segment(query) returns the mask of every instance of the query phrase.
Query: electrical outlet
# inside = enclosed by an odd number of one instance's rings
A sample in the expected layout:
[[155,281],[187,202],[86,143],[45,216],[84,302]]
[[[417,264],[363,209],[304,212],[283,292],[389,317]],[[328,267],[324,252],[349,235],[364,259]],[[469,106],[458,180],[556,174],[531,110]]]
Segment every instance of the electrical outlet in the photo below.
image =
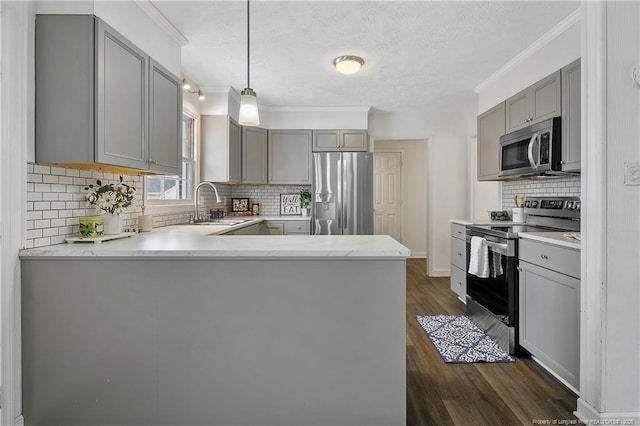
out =
[[625,171],[624,182],[626,186],[636,186],[640,185],[640,163],[636,162],[624,162]]

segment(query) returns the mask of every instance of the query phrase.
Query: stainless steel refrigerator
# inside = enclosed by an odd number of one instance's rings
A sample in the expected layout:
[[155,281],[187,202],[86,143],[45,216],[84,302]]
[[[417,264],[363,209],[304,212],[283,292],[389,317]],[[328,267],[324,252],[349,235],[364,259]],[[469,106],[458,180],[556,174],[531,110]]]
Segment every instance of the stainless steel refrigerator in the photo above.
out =
[[365,152],[323,152],[313,154],[312,221],[312,235],[373,235],[373,153]]

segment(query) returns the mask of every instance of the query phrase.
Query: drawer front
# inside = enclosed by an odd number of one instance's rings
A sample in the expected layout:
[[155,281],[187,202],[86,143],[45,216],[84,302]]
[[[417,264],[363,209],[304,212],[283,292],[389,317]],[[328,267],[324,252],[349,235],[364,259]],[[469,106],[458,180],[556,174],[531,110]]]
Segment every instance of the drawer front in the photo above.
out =
[[285,224],[286,234],[310,234],[310,221],[286,221]]
[[458,296],[464,300],[466,300],[466,274],[464,270],[452,265],[451,268],[450,286],[452,291],[454,291]]
[[524,239],[519,239],[519,259],[532,263],[539,266],[571,276],[580,279],[580,251],[535,241]]
[[465,225],[463,225],[455,223],[451,223],[451,235],[452,237],[460,239],[465,240],[466,236],[466,229]]
[[451,238],[451,263],[464,271],[466,268],[466,244],[465,240],[461,240],[456,238]]

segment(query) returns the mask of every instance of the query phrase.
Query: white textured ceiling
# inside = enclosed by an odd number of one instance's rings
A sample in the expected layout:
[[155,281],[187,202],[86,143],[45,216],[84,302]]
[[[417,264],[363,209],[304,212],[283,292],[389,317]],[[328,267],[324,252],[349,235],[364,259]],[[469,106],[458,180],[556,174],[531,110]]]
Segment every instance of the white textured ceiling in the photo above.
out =
[[[469,110],[474,104],[474,88],[497,70],[579,7],[579,2],[505,1],[486,2],[322,1],[251,1],[251,87],[257,92],[260,103],[269,106],[370,106],[380,111],[415,111],[436,112]],[[203,87],[231,86],[240,92],[246,85],[246,1],[159,1],[152,3],[190,42],[183,47],[182,60],[183,72]],[[353,53],[366,59],[359,73],[348,76],[337,73],[332,64],[334,57]]]

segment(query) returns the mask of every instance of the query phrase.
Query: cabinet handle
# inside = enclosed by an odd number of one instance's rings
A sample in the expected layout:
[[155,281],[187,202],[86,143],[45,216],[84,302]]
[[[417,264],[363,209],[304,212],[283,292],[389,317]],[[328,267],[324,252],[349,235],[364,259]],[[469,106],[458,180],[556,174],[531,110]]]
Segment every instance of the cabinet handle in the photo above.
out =
[[301,226],[297,226],[297,229],[301,230]]
[[149,162],[151,164],[156,164],[158,163],[154,160],[150,159]]
[[460,253],[458,253],[458,256],[462,256],[462,254]]
[[462,232],[461,231],[457,231],[458,234],[461,235],[462,235]]
[[541,254],[540,257],[545,260],[548,260],[548,256],[544,254]]

